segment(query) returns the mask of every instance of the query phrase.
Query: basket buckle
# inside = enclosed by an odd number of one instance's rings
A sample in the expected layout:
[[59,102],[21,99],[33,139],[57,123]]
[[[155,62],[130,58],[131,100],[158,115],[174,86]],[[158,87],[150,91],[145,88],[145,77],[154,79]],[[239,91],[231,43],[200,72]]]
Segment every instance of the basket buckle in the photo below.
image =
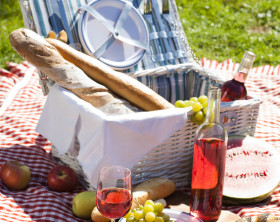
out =
[[234,111],[226,111],[228,112],[224,112],[220,114],[220,122],[225,126],[231,126],[235,124],[238,119],[238,116],[236,112]]

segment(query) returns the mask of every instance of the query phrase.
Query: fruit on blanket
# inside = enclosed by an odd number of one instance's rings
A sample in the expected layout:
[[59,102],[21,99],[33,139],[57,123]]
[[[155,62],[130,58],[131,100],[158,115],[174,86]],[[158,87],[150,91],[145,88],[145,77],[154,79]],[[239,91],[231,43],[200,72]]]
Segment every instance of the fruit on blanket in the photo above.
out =
[[280,180],[280,154],[275,148],[268,143],[258,139],[248,136],[231,136],[228,141],[228,148],[226,158],[226,163],[224,187],[223,194],[223,202],[230,204],[250,204],[259,202],[269,197],[279,184]]
[[72,205],[72,210],[75,216],[76,216],[82,219],[90,219],[91,217],[91,213],[94,208],[95,206],[96,208],[96,192],[94,191],[84,191],[79,193],[73,198]]
[[67,166],[63,165],[58,165],[54,167],[49,171],[47,181],[48,179],[48,185],[51,190],[59,192],[70,192],[74,190],[76,188],[78,181],[77,175],[73,169]]
[[0,175],[2,181],[9,189],[14,190],[23,190],[28,185],[30,181],[31,173],[29,167],[20,162],[16,160],[10,160],[5,162],[1,168]]

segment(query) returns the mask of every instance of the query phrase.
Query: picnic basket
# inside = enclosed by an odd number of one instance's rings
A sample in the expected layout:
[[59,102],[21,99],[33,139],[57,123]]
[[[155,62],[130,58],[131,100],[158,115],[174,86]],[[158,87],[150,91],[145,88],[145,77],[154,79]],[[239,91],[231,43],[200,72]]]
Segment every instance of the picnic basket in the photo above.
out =
[[[130,68],[122,71],[137,79],[154,90],[172,103],[179,99],[188,99],[193,96],[208,95],[208,90],[211,85],[220,86],[225,80],[223,73],[214,73],[203,68],[195,57],[190,48],[181,24],[175,0],[168,1],[170,7],[167,20],[172,25],[165,30],[150,31],[150,43],[158,48],[166,43],[164,40],[168,40],[168,42],[177,41],[174,48],[170,47],[168,52],[164,52],[157,50],[153,51],[152,47],[146,53],[140,63]],[[170,137],[163,143],[154,148],[132,168],[132,177],[133,185],[138,184],[148,179],[158,177],[166,177],[176,182],[177,189],[184,189],[190,185],[191,179],[192,160],[194,136],[198,125],[191,122],[189,118],[186,122],[184,126]],[[250,97],[246,100],[240,100],[221,104],[221,122],[225,127],[229,134],[243,134],[254,135],[259,110],[260,100],[256,98]],[[49,0],[44,1],[28,0],[20,0],[25,27],[32,29],[43,36],[46,36],[47,32],[55,29],[50,17],[56,13],[47,8]],[[52,155],[56,160],[72,167],[83,180],[85,186],[90,190],[92,187],[79,162],[76,157],[79,150],[79,142],[76,138],[74,151],[64,153],[60,156],[54,146],[52,150]],[[67,19],[62,18],[63,24],[76,41],[73,46],[80,47],[74,23],[74,16]],[[89,3],[86,1],[78,1],[74,0],[70,1],[58,0],[64,6],[64,10],[68,11],[71,3],[71,9],[78,14],[79,5]],[[53,81],[40,72],[40,82],[43,92],[47,95]],[[158,4],[160,1],[152,0],[152,6],[157,13],[152,14],[152,21],[157,22],[160,18],[157,17],[164,14]],[[190,118],[192,113],[190,108],[187,113]],[[39,14],[38,9],[42,16],[38,19]],[[171,26],[172,30],[166,31]],[[142,5],[136,0],[139,6]],[[147,15],[143,14],[144,19]]]

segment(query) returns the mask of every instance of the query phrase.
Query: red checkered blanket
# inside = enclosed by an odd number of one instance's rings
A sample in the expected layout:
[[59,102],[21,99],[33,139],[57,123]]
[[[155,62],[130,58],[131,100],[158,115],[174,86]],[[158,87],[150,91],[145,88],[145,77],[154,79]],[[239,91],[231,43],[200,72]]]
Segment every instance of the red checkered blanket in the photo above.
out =
[[[73,193],[58,193],[49,190],[47,186],[47,175],[50,169],[57,164],[51,157],[51,143],[40,135],[34,131],[46,98],[42,93],[36,69],[24,61],[20,64],[8,63],[8,71],[0,68],[0,122],[1,126],[0,143],[0,164],[2,165],[6,160],[17,159],[30,167],[32,176],[30,183],[27,189],[23,191],[9,191],[0,181],[0,221],[79,221],[72,213],[72,197],[83,190],[80,184]],[[264,101],[260,108],[260,112],[255,136],[269,142],[280,151],[280,89],[280,67],[266,66],[255,68],[246,82],[248,91],[261,98]],[[242,216],[251,216],[266,212],[271,212],[280,217],[280,187],[273,194],[271,198],[265,202],[250,206],[227,207],[225,208]],[[237,66],[229,60],[223,63],[202,59],[203,66],[212,69],[235,70]]]

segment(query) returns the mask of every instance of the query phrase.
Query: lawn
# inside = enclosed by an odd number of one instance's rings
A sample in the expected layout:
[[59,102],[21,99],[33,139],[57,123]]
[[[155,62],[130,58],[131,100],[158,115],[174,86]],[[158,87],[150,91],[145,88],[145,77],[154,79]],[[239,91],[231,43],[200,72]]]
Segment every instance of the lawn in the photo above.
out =
[[[232,58],[235,63],[240,61],[245,50],[250,50],[256,53],[257,57],[255,61],[254,66],[266,65],[267,64],[275,66],[280,64],[280,55],[279,51],[280,45],[280,0],[203,0],[176,0],[181,20],[190,45],[195,54],[198,58],[207,57],[205,58],[221,61]],[[4,68],[7,61],[19,62],[22,59],[14,52],[9,43],[8,38],[10,32],[20,27],[24,27],[22,19],[18,0],[0,0],[0,25],[1,29],[0,34],[0,66]]]

